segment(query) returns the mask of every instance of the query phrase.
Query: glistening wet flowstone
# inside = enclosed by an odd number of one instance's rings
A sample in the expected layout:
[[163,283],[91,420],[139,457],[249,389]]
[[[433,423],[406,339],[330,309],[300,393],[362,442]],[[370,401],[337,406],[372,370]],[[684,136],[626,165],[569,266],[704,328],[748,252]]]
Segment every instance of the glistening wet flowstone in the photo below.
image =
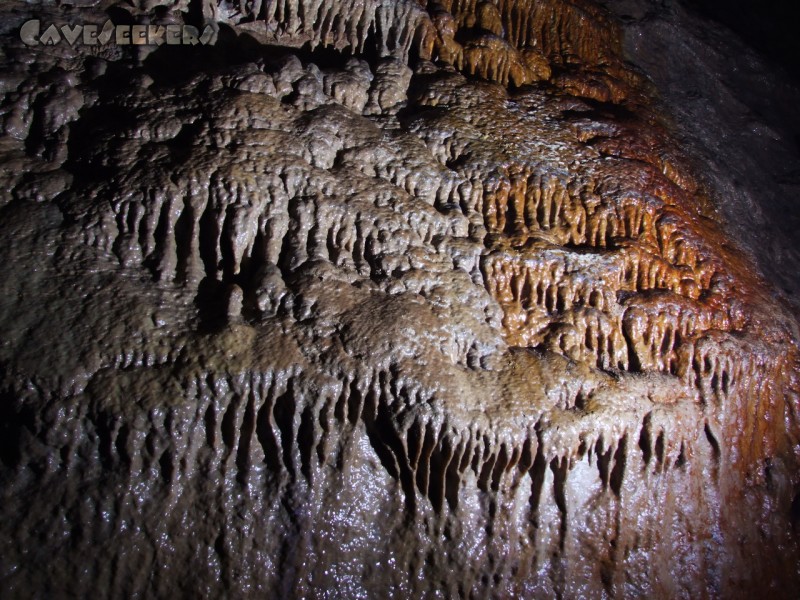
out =
[[757,590],[790,597],[797,584],[798,549],[792,516],[797,473],[797,325],[725,233],[710,192],[671,133],[649,82],[623,59],[621,30],[611,16],[590,2],[303,2],[185,3],[166,11],[144,2],[82,10],[8,8],[7,23],[29,19],[120,18],[221,23],[218,44],[206,47],[24,46],[9,26],[3,80],[0,311],[3,434],[0,580],[5,597],[175,597],[745,597]]

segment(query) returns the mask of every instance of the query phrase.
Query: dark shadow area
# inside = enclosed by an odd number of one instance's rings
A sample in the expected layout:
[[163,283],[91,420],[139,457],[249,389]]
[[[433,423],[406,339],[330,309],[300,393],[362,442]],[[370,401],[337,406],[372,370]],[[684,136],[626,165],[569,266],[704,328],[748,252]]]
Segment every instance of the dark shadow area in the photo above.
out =
[[685,0],[686,4],[712,20],[722,23],[736,32],[742,39],[769,59],[787,69],[796,79],[800,80],[800,35],[796,32],[800,21],[800,3],[796,0]]

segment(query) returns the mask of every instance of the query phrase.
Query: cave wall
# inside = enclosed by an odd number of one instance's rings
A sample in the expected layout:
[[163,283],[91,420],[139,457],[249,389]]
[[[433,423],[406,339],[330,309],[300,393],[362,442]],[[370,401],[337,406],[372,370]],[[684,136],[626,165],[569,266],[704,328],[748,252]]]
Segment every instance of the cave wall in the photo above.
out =
[[[2,588],[4,597],[144,596],[313,597],[705,597],[794,596],[797,589],[797,338],[795,317],[754,266],[759,256],[751,238],[737,239],[724,198],[692,141],[687,142],[654,78],[633,65],[624,21],[591,1],[412,2],[288,1],[94,4],[90,7],[10,2],[4,14],[2,129],[0,372],[2,424]],[[217,44],[202,47],[24,46],[16,32],[26,18],[106,20],[215,25]]]

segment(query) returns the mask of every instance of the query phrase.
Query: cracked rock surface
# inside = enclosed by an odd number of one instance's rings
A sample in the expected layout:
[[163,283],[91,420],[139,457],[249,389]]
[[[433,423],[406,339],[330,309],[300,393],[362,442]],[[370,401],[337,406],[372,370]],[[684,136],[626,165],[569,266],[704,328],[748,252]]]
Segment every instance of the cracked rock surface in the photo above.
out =
[[[718,124],[693,137],[676,120],[658,68],[652,80],[632,63],[631,28],[675,22],[631,17],[631,3],[576,0],[205,2],[8,3],[2,10],[4,39],[0,94],[0,342],[0,589],[3,597],[442,597],[604,598],[795,597],[798,589],[798,335],[791,304],[772,291],[782,280],[765,264],[752,227],[731,222],[747,210],[741,196],[723,194],[729,171],[704,159]],[[32,15],[49,22],[106,21],[215,24],[220,33],[213,47],[24,46],[17,28]]]

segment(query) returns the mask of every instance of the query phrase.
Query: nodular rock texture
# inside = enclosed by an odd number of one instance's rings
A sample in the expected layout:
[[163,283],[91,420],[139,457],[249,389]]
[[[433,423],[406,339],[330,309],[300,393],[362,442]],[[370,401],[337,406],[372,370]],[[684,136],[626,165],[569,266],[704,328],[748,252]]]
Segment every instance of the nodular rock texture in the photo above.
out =
[[[629,38],[633,27],[671,26],[691,40],[690,13],[662,12],[661,21],[628,16],[636,3],[550,0],[155,2],[7,3],[2,10],[0,249],[0,589],[3,597],[604,598],[796,597],[800,585],[797,519],[800,508],[797,324],[787,301],[753,267],[764,258],[751,227],[731,220],[748,212],[742,198],[724,196],[727,168],[707,152],[718,124],[692,136],[689,118],[678,124],[664,80],[670,69]],[[18,26],[35,15],[44,22],[211,23],[220,30],[214,46],[24,46]],[[654,67],[653,80],[626,60],[625,50]]]

